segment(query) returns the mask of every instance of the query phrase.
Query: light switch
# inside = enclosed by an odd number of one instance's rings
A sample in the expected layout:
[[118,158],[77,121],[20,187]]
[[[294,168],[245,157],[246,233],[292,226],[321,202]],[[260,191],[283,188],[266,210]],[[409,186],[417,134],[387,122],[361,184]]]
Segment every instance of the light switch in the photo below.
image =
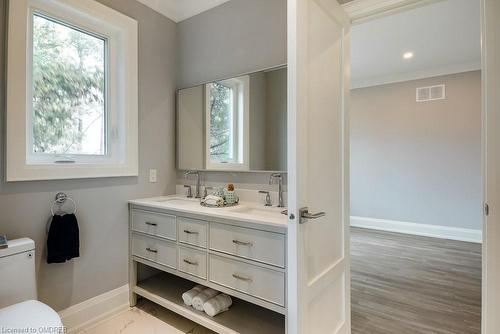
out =
[[157,170],[155,169],[150,169],[149,172],[149,182],[152,183],[156,183],[157,181]]

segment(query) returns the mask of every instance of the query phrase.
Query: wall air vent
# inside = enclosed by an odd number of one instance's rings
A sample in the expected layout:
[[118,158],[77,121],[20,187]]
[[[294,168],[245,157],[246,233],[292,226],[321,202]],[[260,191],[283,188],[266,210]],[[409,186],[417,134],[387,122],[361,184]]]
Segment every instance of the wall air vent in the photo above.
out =
[[416,89],[416,102],[423,102],[437,100],[445,99],[445,86],[446,85],[443,84],[439,85],[424,87],[420,87]]

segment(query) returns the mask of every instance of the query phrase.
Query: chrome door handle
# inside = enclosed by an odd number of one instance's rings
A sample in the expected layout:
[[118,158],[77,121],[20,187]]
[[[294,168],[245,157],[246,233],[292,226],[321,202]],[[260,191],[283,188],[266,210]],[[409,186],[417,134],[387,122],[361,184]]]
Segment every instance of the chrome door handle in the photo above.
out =
[[325,212],[311,213],[309,213],[308,208],[309,207],[304,207],[299,210],[300,219],[299,223],[302,224],[306,222],[310,219],[315,219],[320,218],[325,216],[326,214]]

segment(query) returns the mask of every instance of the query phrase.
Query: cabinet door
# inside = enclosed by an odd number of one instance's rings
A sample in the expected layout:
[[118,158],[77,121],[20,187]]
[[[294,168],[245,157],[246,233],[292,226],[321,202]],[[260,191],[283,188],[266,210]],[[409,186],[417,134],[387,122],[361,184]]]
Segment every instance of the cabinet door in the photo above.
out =
[[284,268],[285,266],[285,235],[277,233],[257,230],[216,223],[211,223],[210,228],[210,249],[213,250],[241,257]]
[[176,240],[176,217],[170,215],[151,212],[140,210],[132,210],[132,229],[136,231],[149,234],[168,239],[172,240]]
[[206,248],[207,244],[207,236],[208,222],[201,220],[194,219],[182,217],[178,217],[177,219],[179,226],[179,241],[182,243],[192,245],[199,247]]
[[149,237],[143,235],[133,234],[132,237],[132,255],[134,255],[157,263],[174,269],[177,267],[177,246],[175,242],[165,241]]
[[203,279],[207,279],[207,252],[204,250],[198,250],[190,248],[179,246],[179,257],[178,270],[198,277]]
[[210,254],[210,273],[209,280],[212,282],[252,296],[281,306],[285,306],[285,274],[282,272],[238,261],[217,255]]

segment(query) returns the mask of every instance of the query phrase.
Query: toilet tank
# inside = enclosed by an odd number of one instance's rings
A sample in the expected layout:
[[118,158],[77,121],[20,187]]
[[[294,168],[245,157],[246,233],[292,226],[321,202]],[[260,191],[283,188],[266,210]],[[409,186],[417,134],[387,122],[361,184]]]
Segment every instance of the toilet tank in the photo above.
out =
[[22,238],[8,241],[8,247],[0,250],[0,308],[31,299],[37,299],[35,268],[35,244],[33,240],[26,238]]

